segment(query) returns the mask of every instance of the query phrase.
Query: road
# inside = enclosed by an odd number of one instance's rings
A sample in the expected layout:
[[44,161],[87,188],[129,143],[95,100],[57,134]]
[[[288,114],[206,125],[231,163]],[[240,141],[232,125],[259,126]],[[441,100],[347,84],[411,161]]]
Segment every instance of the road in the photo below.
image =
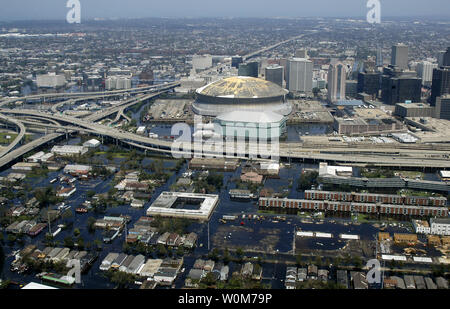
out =
[[[428,150],[400,149],[395,147],[379,149],[368,146],[347,148],[331,148],[325,149],[303,148],[302,144],[296,143],[279,143],[279,157],[284,158],[289,158],[303,160],[329,161],[349,164],[354,163],[362,163],[377,166],[409,167],[450,168],[450,161],[444,157],[448,152],[439,150],[433,151]],[[104,118],[106,114],[110,115],[119,111],[122,106],[100,113],[94,114],[88,119],[81,119],[65,115],[55,115],[33,110],[12,110],[0,109],[1,113],[38,117],[64,123],[59,129],[72,130],[81,130],[112,138],[139,148],[146,150],[172,154],[173,141],[151,138],[119,130],[111,127],[98,124],[92,121]],[[181,151],[177,153],[191,156],[194,151],[207,154],[223,156],[224,151],[231,157],[246,158],[245,153],[255,153],[271,154],[273,149],[263,149],[255,143],[249,143],[241,155],[236,154],[235,145],[226,145],[224,149],[220,144],[207,150],[203,143],[187,143],[192,151]],[[55,128],[52,124],[39,124],[44,127]],[[435,158],[430,158],[430,155],[440,156]]]
[[11,143],[0,152],[0,157],[2,157],[12,150],[13,149],[21,142],[24,137],[26,132],[26,128],[24,124],[20,121],[16,119],[9,117],[0,114],[0,119],[1,119],[7,122],[15,124],[20,129],[19,133],[13,142]]

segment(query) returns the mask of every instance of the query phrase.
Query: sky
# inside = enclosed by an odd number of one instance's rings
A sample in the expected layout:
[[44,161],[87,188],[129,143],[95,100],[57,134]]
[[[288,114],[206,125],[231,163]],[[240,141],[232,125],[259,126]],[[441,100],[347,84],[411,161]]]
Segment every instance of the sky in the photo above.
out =
[[[81,19],[104,18],[134,18],[157,17],[354,17],[365,18],[369,10],[366,5],[369,0],[158,0],[78,0],[81,4]],[[65,7],[68,0],[0,0],[0,21],[27,20],[64,20],[69,9]],[[381,17],[405,17],[428,16],[450,17],[450,0],[379,0],[381,4]]]

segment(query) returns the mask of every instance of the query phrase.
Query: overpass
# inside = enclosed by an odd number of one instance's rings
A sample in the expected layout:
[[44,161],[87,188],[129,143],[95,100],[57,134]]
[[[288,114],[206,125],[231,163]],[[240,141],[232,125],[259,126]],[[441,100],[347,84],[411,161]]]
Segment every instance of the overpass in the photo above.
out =
[[26,132],[26,128],[24,124],[20,121],[16,119],[9,117],[0,114],[0,119],[7,122],[11,123],[15,125],[20,129],[19,133],[12,143],[11,143],[0,152],[0,157],[2,157],[16,147],[16,145],[20,143],[24,137]]
[[[348,148],[306,148],[300,143],[280,143],[279,148],[280,158],[300,160],[325,161],[346,164],[362,164],[380,166],[425,168],[450,168],[450,161],[443,156],[448,152],[438,150],[434,151],[410,148],[411,149],[400,149],[395,147],[379,149],[374,146],[360,148],[356,147]],[[138,135],[95,123],[87,120],[63,115],[54,115],[32,110],[10,110],[0,109],[0,112],[43,118],[67,124],[59,126],[53,124],[33,123],[33,125],[65,130],[67,132],[82,131],[110,138],[143,150],[172,154],[173,141],[152,138]],[[218,156],[224,156],[239,158],[248,158],[248,154],[270,153],[270,149],[266,152],[260,151],[260,146],[254,143],[248,143],[242,154],[237,153],[234,148],[230,148],[212,147],[210,151],[203,153]],[[178,153],[191,157],[196,151],[201,153],[204,147],[203,143],[188,143],[186,150],[179,150]],[[429,157],[434,154],[435,158]]]
[[20,101],[34,100],[49,99],[69,99],[83,97],[89,97],[82,100],[85,100],[91,98],[98,98],[121,95],[126,94],[136,94],[143,93],[151,91],[159,91],[171,89],[175,88],[180,86],[180,82],[173,82],[171,83],[141,87],[128,89],[107,91],[101,92],[84,92],[62,93],[56,93],[42,94],[19,97],[9,98],[5,98],[2,100],[0,100],[0,107],[8,104],[13,103]]

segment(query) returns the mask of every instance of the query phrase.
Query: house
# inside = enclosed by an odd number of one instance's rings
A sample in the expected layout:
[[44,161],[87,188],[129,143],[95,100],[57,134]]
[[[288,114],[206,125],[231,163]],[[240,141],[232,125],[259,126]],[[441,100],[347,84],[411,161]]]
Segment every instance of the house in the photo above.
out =
[[347,270],[337,270],[337,283],[343,286],[347,289],[348,289],[348,274]]
[[437,286],[431,278],[427,277],[424,278],[424,279],[426,286],[427,289],[437,289]]
[[142,277],[153,277],[160,267],[163,261],[162,259],[148,259],[147,261],[141,269],[139,270],[138,275]]
[[295,267],[287,267],[286,273],[285,284],[286,289],[295,289],[296,285],[297,275],[297,268]]
[[108,254],[102,262],[99,268],[104,271],[108,270],[111,266],[112,262],[117,258],[119,254],[117,253],[112,253],[112,252]]
[[324,269],[319,269],[318,272],[318,279],[322,281],[328,281],[329,271]]
[[187,277],[194,281],[199,281],[206,276],[207,272],[206,272],[202,269],[198,269],[192,268],[189,272]]
[[303,282],[304,281],[307,279],[307,269],[305,268],[298,268],[297,275],[297,281]]
[[184,262],[184,260],[181,256],[181,258],[175,259],[168,258],[164,259],[161,265],[162,268],[172,268],[177,270],[178,271],[180,270]]
[[309,265],[307,269],[307,274],[309,279],[317,279],[318,273],[318,267],[312,264],[313,265]]
[[242,276],[251,277],[253,273],[253,264],[249,262],[247,262],[242,266],[241,273]]
[[142,255],[137,255],[128,267],[127,272],[131,274],[137,274],[139,269],[143,266],[145,261],[145,257]]
[[406,275],[404,276],[404,280],[406,288],[407,289],[416,289],[416,287],[415,283],[414,278],[413,276]]
[[177,242],[178,239],[180,238],[178,234],[174,233],[171,233],[167,239],[167,245],[170,246],[175,246]]
[[399,289],[406,289],[405,281],[400,277],[394,276],[389,277],[391,278],[391,279],[396,281],[396,288]]
[[131,207],[136,208],[143,208],[145,204],[145,202],[141,200],[135,199],[133,199],[130,205]]
[[350,274],[354,289],[368,289],[368,283],[364,274],[360,272],[352,271]]
[[215,262],[212,260],[206,260],[203,269],[208,272],[211,272],[214,268]]
[[69,197],[74,193],[76,192],[76,187],[67,187],[59,190],[56,194],[59,197]]
[[262,269],[261,265],[257,264],[254,264],[252,274],[252,279],[255,280],[261,280],[262,276]]
[[198,269],[203,269],[205,265],[205,261],[201,259],[197,259],[194,263],[194,264],[193,268]]
[[162,284],[172,284],[173,282],[176,278],[178,273],[176,269],[172,268],[168,268],[162,267],[154,274],[153,278],[154,280],[155,281]]
[[447,289],[449,288],[448,283],[448,282],[445,278],[441,277],[437,277],[436,280],[437,288],[440,289]]
[[240,178],[242,182],[248,182],[260,184],[263,180],[263,176],[258,174],[255,172],[249,172],[242,174]]
[[157,241],[158,244],[161,244],[166,245],[167,243],[168,237],[169,239],[170,233],[168,232],[166,232],[160,236]]
[[131,255],[128,255],[120,266],[119,269],[119,271],[124,272],[129,272],[129,267],[134,259],[135,259],[135,256]]
[[222,281],[226,281],[228,279],[229,273],[229,266],[225,265],[226,266],[221,267],[220,272],[220,280]]
[[419,289],[426,289],[426,286],[423,276],[413,276],[415,284],[416,284],[416,288]]
[[183,245],[188,248],[192,248],[194,247],[198,237],[197,234],[192,232],[193,233],[189,233],[184,240]]

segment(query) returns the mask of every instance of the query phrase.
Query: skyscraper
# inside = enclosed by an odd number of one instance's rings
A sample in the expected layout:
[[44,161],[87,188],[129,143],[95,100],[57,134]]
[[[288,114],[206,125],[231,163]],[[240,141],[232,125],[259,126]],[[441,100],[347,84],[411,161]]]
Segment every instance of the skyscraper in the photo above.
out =
[[437,68],[433,70],[432,83],[432,89],[430,99],[430,104],[435,107],[436,102],[436,98],[442,96],[446,94],[450,94],[450,66],[445,67]]
[[298,92],[311,93],[312,91],[313,68],[313,64],[311,61],[304,58],[294,58],[289,60],[288,59],[287,71],[287,87],[289,91],[294,92]]
[[275,65],[274,66],[270,66],[265,68],[265,79],[274,83],[280,86],[281,87],[283,86],[284,74],[284,66]]
[[441,119],[445,119],[450,120],[450,96],[448,93],[447,95],[441,96],[436,98],[435,111],[435,117]]
[[403,71],[398,67],[388,66],[390,67],[385,68],[382,77],[382,82],[381,86],[382,92],[381,96],[382,100],[385,104],[394,105],[398,103],[404,103],[405,101],[420,102],[421,100],[421,91],[422,83],[421,79],[416,77],[416,73],[411,71]]
[[377,48],[376,59],[376,66],[383,66],[383,56],[381,47],[379,47]]
[[422,84],[426,86],[431,86],[432,79],[433,73],[433,69],[437,68],[437,64],[436,63],[432,63],[428,61],[422,61],[417,64],[416,71],[418,75],[422,80]]
[[328,102],[335,102],[341,100],[345,100],[345,96],[346,72],[345,65],[340,62],[337,62],[330,64],[328,75]]
[[403,44],[398,44],[393,46],[392,45],[391,64],[391,65],[399,67],[400,69],[407,70],[408,68],[408,46],[407,46]]
[[444,66],[450,66],[450,47],[448,47],[446,52],[444,53],[442,63],[443,61],[442,66],[446,67]]
[[239,64],[243,63],[243,58],[244,57],[236,55],[238,56],[233,56],[232,59],[232,67],[237,68],[239,68]]
[[252,61],[254,62],[244,63],[239,64],[238,75],[241,76],[248,76],[258,78],[259,70],[259,63],[256,61]]

